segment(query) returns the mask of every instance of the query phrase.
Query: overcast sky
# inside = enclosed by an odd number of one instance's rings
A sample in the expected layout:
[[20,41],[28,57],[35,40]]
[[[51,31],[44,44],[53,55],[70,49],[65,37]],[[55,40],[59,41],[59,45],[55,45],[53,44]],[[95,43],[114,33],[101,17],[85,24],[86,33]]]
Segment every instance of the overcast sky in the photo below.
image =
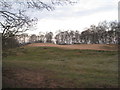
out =
[[88,27],[93,24],[97,25],[100,22],[105,20],[109,21],[113,21],[118,20],[118,1],[120,0],[79,0],[79,2],[78,3],[74,5],[56,6],[55,10],[53,11],[47,11],[45,10],[40,13],[37,13],[37,16],[39,16],[39,20],[37,26],[37,30],[35,31],[30,32],[30,33],[47,32],[51,31],[54,32],[58,30],[79,30],[80,32],[84,30],[87,26]]
[[40,32],[50,32],[48,31],[56,32],[58,30],[79,30],[80,32],[84,30],[86,28],[93,24],[97,25],[100,22],[105,20],[108,21],[113,21],[118,20],[118,1],[120,0],[78,0],[78,3],[73,5],[55,6],[55,10],[53,11],[49,11],[45,10],[38,12],[37,11],[35,12],[30,11],[30,16],[34,16],[38,18],[38,25],[37,23],[36,28],[38,30],[31,31],[26,32],[28,33],[38,34]]

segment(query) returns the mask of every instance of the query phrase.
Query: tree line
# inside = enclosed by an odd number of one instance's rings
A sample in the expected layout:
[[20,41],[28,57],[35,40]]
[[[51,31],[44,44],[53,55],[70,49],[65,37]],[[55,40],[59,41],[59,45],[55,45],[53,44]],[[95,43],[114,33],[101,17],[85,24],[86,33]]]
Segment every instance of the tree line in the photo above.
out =
[[17,36],[17,40],[22,44],[37,43],[52,43],[65,45],[66,44],[118,44],[119,42],[119,37],[120,33],[119,29],[120,31],[119,25],[117,21],[108,22],[106,21],[102,21],[104,22],[100,22],[96,27],[96,25],[92,25],[88,28],[87,28],[83,31],[80,33],[77,29],[76,31],[72,30],[63,31],[59,30],[59,31],[53,38],[53,33],[51,32],[49,32],[45,34],[39,33],[41,34],[37,35],[34,34],[30,36],[26,34],[22,34]]
[[30,13],[29,11],[33,10],[32,14],[33,13],[37,11],[40,13],[43,10],[51,11],[55,10],[56,6],[60,5],[61,6],[70,4],[71,5],[76,4],[74,3],[78,3],[77,2],[73,0],[74,1],[70,0],[50,0],[46,1],[40,0],[21,0],[23,1],[19,0],[0,0],[0,31],[2,31],[2,41],[3,51],[4,49],[13,48],[19,46],[19,44],[15,37],[18,33],[22,33],[26,31],[31,30],[31,28],[32,28],[36,25],[38,18],[28,14],[29,13]]
[[[53,32],[49,32],[44,34],[36,35],[34,34],[29,36],[28,34],[20,34],[18,33],[23,33],[26,31],[30,30],[37,22],[37,18],[33,18],[28,15],[27,16],[27,11],[31,10],[31,9],[35,11],[37,10],[40,11],[45,9],[49,11],[50,11],[54,10],[56,5],[63,5],[70,4],[72,5],[78,2],[74,2],[74,0],[52,0],[49,2],[44,2],[40,0],[26,0],[21,2],[21,0],[12,0],[11,2],[7,0],[4,0],[0,1],[0,20],[1,18],[0,25],[0,29],[2,32],[2,43],[3,49],[5,49],[17,47],[21,45],[25,45],[25,44],[41,42],[42,43],[46,43],[65,44],[74,44],[78,43],[87,44],[119,44],[119,36],[120,34],[119,29],[120,24],[116,21],[111,22],[107,22],[105,21],[100,23],[96,26],[97,25],[92,25],[88,28],[81,32],[79,32],[79,30],[74,31],[74,30],[59,31],[56,35],[53,35]],[[13,6],[18,6],[18,8],[17,8]],[[56,37],[53,37],[54,36]]]

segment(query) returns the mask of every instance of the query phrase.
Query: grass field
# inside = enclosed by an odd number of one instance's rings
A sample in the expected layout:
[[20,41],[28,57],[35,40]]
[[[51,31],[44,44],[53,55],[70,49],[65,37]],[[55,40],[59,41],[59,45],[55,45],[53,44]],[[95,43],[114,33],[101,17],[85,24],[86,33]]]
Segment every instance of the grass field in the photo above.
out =
[[10,55],[5,58],[3,58],[3,88],[103,88],[118,87],[118,66],[117,51],[110,51],[90,50],[79,50],[75,49],[71,50],[67,49],[63,49],[55,47],[21,47],[23,48],[18,48],[9,50],[8,54]]

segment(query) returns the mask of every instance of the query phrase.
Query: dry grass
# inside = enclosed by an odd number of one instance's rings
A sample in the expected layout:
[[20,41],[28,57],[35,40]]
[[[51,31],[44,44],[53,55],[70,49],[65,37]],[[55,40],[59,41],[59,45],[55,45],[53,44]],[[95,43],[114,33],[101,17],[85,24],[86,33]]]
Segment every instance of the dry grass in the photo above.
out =
[[104,44],[82,44],[68,45],[59,45],[48,43],[33,43],[35,44],[30,44],[26,46],[33,47],[55,47],[67,49],[80,49],[84,50],[82,49],[95,50],[99,50],[112,51],[117,51],[118,47],[118,45],[114,45]]
[[[78,45],[65,45],[45,44],[40,43],[36,44],[32,44],[22,47],[14,49],[9,50],[10,53],[8,57],[4,58],[3,59],[3,88],[60,88],[58,87],[65,88],[76,88],[74,87],[81,88],[114,88],[118,87],[118,60],[117,51],[112,51],[114,46],[116,45],[96,45],[98,44],[92,45],[82,45],[84,44]],[[84,49],[98,49],[96,50],[80,50],[81,48]],[[48,46],[46,47],[39,47],[41,46]],[[60,47],[58,48],[55,47]]]

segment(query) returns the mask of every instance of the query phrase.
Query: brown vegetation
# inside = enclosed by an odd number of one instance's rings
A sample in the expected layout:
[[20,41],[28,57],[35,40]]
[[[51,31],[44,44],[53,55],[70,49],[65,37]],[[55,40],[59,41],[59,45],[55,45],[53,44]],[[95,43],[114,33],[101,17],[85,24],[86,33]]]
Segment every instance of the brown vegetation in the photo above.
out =
[[56,47],[68,49],[84,49],[95,50],[99,50],[112,51],[117,51],[118,47],[118,45],[116,45],[110,44],[112,45],[106,44],[83,44],[69,45],[59,45],[48,43],[33,43],[35,44],[30,44],[26,46],[35,47]]

